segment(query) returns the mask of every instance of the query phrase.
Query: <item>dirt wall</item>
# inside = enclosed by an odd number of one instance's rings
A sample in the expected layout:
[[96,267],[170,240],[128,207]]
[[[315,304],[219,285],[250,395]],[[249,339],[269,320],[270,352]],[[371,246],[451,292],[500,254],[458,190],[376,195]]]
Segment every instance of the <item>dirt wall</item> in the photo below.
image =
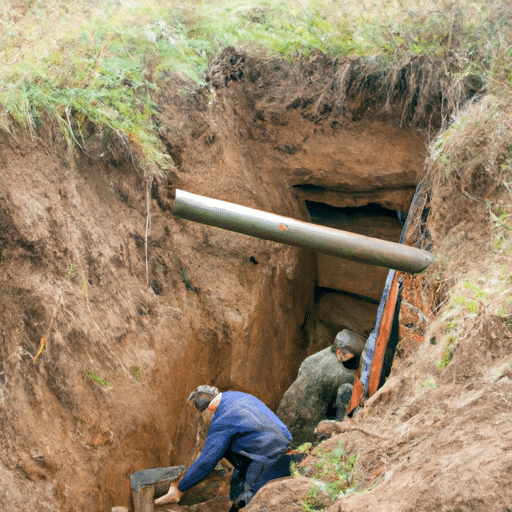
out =
[[[376,202],[389,209],[408,205],[424,158],[424,139],[416,132],[402,128],[381,116],[354,119],[341,110],[311,118],[309,103],[295,100],[316,95],[299,78],[301,73],[276,62],[259,66],[255,61],[244,72],[245,81],[233,81],[183,95],[181,78],[172,77],[160,87],[160,136],[177,167],[164,178],[148,179],[121,141],[107,149],[93,142],[85,151],[69,147],[54,126],[41,126],[38,133],[0,133],[0,279],[2,336],[0,377],[1,437],[0,502],[21,512],[34,510],[34,496],[38,496],[38,510],[103,511],[130,504],[126,477],[140,469],[190,462],[197,452],[197,441],[190,438],[197,425],[197,415],[184,405],[189,392],[202,382],[251,392],[275,409],[307,352],[302,326],[313,305],[316,276],[314,255],[305,251],[174,219],[169,206],[169,191],[174,187],[305,220],[307,216],[305,200],[320,199],[337,206],[355,206]],[[314,90],[325,76],[325,65],[312,64],[319,82],[310,79]]]

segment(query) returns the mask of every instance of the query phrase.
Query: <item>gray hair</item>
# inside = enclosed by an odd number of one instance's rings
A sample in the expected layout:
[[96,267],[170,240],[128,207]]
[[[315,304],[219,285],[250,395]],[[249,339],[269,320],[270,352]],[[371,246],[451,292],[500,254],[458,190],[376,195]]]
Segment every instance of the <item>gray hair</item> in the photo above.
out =
[[205,385],[201,385],[192,392],[189,397],[188,401],[192,402],[201,413],[206,410],[210,403],[219,393],[218,388],[211,386]]
[[360,356],[363,350],[365,344],[365,340],[359,335],[347,329],[345,329],[337,333],[333,344],[331,350],[334,352],[339,349],[353,353],[356,357]]
[[359,366],[362,353],[364,349],[365,341],[361,336],[347,329],[344,329],[337,334],[331,349],[334,353],[341,352],[341,360],[338,359],[345,368],[352,370],[356,370]]

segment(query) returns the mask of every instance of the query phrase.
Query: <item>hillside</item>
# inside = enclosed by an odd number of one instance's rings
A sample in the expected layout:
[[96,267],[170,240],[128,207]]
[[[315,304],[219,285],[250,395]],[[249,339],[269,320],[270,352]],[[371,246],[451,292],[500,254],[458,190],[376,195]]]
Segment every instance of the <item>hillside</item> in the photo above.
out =
[[[486,20],[489,40],[476,34],[471,56],[466,45],[477,6],[443,5],[447,18],[449,56],[428,54],[425,40],[402,42],[390,53],[364,53],[355,28],[351,45],[329,51],[315,39],[292,56],[241,44],[211,46],[207,67],[195,76],[189,69],[163,69],[167,61],[155,54],[139,71],[104,82],[108,41],[121,54],[114,35],[104,39],[88,76],[48,59],[64,70],[56,86],[49,76],[22,74],[21,64],[35,65],[27,46],[5,46],[11,67],[1,81],[0,181],[0,279],[2,340],[0,346],[0,511],[102,511],[131,506],[127,477],[140,469],[191,463],[201,446],[201,419],[185,402],[189,392],[201,383],[253,393],[275,410],[305,357],[329,345],[337,331],[346,327],[366,336],[372,329],[386,269],[330,260],[308,251],[177,219],[171,212],[175,188],[306,221],[336,213],[336,226],[395,241],[401,232],[394,213],[407,212],[416,189],[419,197],[411,211],[406,243],[432,251],[437,261],[420,275],[404,275],[399,345],[390,378],[353,418],[332,426],[319,449],[336,454],[341,439],[345,453],[356,456],[349,484],[355,491],[337,499],[319,489],[318,451],[307,459],[299,477],[272,482],[261,490],[246,510],[298,510],[480,511],[512,509],[510,417],[512,402],[511,203],[510,16],[505,4],[496,4]],[[165,510],[229,510],[224,483],[212,479],[212,486]],[[29,41],[30,16],[42,12],[40,2],[15,2],[1,15],[4,25]],[[265,19],[265,9],[253,12],[255,27]],[[198,13],[185,10],[179,15],[190,22]],[[500,43],[490,52],[492,36]],[[219,493],[220,498],[193,505]]]

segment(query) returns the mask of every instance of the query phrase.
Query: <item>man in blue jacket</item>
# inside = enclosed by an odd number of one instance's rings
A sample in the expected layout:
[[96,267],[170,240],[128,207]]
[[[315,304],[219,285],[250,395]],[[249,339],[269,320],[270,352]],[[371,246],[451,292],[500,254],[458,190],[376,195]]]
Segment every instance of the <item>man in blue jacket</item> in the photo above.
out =
[[188,397],[201,413],[207,409],[214,414],[202,452],[185,474],[178,485],[172,484],[167,494],[154,501],[156,505],[178,502],[182,493],[206,478],[222,458],[226,458],[235,467],[231,480],[230,498],[234,503],[230,511],[234,512],[245,506],[262,486],[270,480],[290,475],[290,456],[284,456],[292,439],[290,432],[277,416],[260,400],[251,395],[235,391],[219,392],[217,388],[209,386],[200,386]]

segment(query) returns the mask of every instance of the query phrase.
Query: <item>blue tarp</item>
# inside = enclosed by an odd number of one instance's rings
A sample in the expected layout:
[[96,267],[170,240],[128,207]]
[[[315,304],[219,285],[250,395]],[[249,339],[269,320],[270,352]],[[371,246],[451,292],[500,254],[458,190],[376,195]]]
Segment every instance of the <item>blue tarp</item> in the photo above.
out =
[[377,317],[374,329],[369,336],[366,342],[361,358],[361,374],[360,379],[363,386],[365,395],[368,396],[368,388],[369,384],[371,367],[375,350],[375,345],[382,320],[384,309],[387,302],[396,271],[391,269],[388,274],[383,292],[381,298],[378,309]]
[[[375,352],[375,346],[382,322],[384,310],[389,298],[393,282],[397,271],[391,268],[388,274],[378,309],[376,321],[374,328],[367,340],[362,354],[360,366],[361,370],[360,380],[364,389],[364,395],[368,397],[369,391],[370,376],[372,369],[372,364]],[[399,283],[398,298],[395,309],[393,313],[393,324],[388,344],[389,354],[391,361],[385,361],[390,368],[384,368],[380,381],[379,387],[383,384],[384,380],[391,368],[392,360],[396,346],[398,342],[398,331],[399,313],[401,302],[401,295],[402,283]],[[400,238],[399,243],[403,243],[408,227],[409,219],[408,215],[403,226]],[[411,212],[419,196],[419,192],[421,188],[421,183],[416,190],[408,212]],[[399,220],[402,220],[403,216],[401,212],[397,212]]]

